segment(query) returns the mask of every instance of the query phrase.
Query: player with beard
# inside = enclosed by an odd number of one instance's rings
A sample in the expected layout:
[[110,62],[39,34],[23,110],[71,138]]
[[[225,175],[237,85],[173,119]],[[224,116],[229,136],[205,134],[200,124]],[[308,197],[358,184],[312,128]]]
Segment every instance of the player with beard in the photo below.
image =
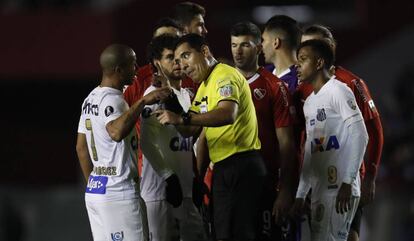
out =
[[[298,160],[291,154],[295,152],[292,127],[293,124],[290,111],[290,95],[287,88],[284,83],[270,72],[258,65],[258,58],[262,50],[261,39],[261,33],[258,27],[252,23],[248,22],[241,22],[234,25],[231,29],[231,48],[234,62],[237,70],[241,72],[249,84],[252,95],[253,102],[255,106],[259,130],[259,138],[262,144],[261,153],[266,165],[268,172],[268,176],[264,193],[262,198],[263,202],[260,232],[258,240],[295,240],[295,234],[290,229],[291,225],[281,221],[287,218],[289,209],[294,197],[299,170]],[[276,217],[271,219],[272,214]]]
[[[158,109],[169,108],[170,103],[146,105],[142,115],[141,126],[141,144],[143,155],[143,165],[141,187],[141,194],[146,203],[151,241],[171,241],[176,234],[182,241],[197,241],[206,240],[201,217],[192,200],[192,189],[194,175],[193,168],[193,137],[184,138],[173,126],[160,124],[155,115],[150,114]],[[182,77],[180,66],[174,59],[174,48],[178,38],[170,35],[161,35],[152,40],[148,48],[149,59],[158,70],[169,82],[179,103],[178,104],[182,111],[187,111],[191,105],[190,97],[187,91],[181,87]],[[145,91],[144,96],[158,89],[156,86],[151,86]]]

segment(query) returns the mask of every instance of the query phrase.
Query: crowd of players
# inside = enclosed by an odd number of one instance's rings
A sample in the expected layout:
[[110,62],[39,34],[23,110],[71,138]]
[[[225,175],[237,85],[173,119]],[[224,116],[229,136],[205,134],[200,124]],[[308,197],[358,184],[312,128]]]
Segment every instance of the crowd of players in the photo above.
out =
[[[362,207],[373,200],[375,192],[375,179],[382,149],[383,137],[379,115],[365,82],[344,68],[335,65],[336,42],[328,28],[321,25],[313,25],[302,28],[292,17],[277,15],[268,20],[262,33],[252,22],[241,22],[234,25],[229,32],[228,44],[231,48],[234,67],[221,63],[213,56],[212,48],[206,40],[205,9],[196,3],[184,2],[175,6],[172,18],[164,18],[154,27],[153,38],[147,48],[149,65],[137,68],[135,52],[127,46],[119,44],[110,45],[101,53],[102,81],[83,102],[78,130],[77,151],[81,167],[87,184],[85,200],[94,240],[189,240],[358,240]],[[263,53],[267,66],[259,66],[259,56]]]

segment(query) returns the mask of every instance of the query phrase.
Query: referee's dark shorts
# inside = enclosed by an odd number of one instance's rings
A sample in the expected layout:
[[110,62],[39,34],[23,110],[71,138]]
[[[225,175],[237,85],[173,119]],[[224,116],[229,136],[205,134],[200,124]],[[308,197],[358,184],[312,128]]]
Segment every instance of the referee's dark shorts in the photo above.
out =
[[235,154],[223,160],[218,162],[214,165],[212,190],[213,194],[213,214],[215,235],[217,240],[224,240],[228,239],[239,240],[255,240],[259,216],[259,210],[266,173],[266,168],[262,159],[258,151],[249,151]]

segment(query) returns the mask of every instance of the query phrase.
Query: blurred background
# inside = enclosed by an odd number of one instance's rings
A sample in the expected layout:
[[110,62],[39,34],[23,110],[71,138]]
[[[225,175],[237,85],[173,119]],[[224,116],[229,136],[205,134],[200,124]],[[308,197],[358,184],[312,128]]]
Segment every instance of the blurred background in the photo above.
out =
[[[75,144],[81,103],[86,96],[100,81],[99,54],[108,45],[115,42],[127,44],[136,50],[139,64],[145,65],[145,48],[151,37],[153,25],[162,17],[168,16],[173,5],[180,1],[86,0],[1,0],[0,5],[0,58],[1,112],[0,125],[3,132],[0,145],[1,150],[0,173],[0,240],[29,241],[47,241],[92,240],[84,202],[84,183],[76,157]],[[414,52],[411,45],[414,41],[414,3],[410,0],[250,0],[232,0],[222,1],[210,0],[206,1],[194,1],[204,6],[208,12],[205,19],[208,32],[208,39],[216,57],[231,59],[229,36],[229,29],[235,23],[242,20],[249,20],[261,26],[274,14],[285,14],[297,19],[301,24],[318,23],[330,26],[338,42],[337,63],[347,68],[364,79],[370,88],[372,96],[381,115],[385,136],[384,151],[377,181],[377,191],[374,203],[366,207],[361,232],[361,241],[414,241],[414,114]]]

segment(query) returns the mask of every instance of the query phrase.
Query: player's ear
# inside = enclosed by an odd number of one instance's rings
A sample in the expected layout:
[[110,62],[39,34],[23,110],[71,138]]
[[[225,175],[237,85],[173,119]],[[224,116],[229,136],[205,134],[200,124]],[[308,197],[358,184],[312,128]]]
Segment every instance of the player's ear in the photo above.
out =
[[318,58],[317,61],[316,65],[317,69],[318,70],[322,70],[324,68],[325,62],[323,58]]
[[154,59],[153,61],[153,65],[155,68],[157,73],[160,74],[161,73],[159,68],[160,64],[160,60]]
[[279,37],[275,37],[273,45],[274,45],[274,49],[276,49],[280,48],[282,43],[280,38]]
[[203,45],[202,47],[201,45],[201,52],[204,56],[205,57],[207,58],[211,56],[209,48],[207,45]]
[[118,74],[119,74],[123,71],[122,70],[121,66],[117,65],[114,67],[114,72]]

